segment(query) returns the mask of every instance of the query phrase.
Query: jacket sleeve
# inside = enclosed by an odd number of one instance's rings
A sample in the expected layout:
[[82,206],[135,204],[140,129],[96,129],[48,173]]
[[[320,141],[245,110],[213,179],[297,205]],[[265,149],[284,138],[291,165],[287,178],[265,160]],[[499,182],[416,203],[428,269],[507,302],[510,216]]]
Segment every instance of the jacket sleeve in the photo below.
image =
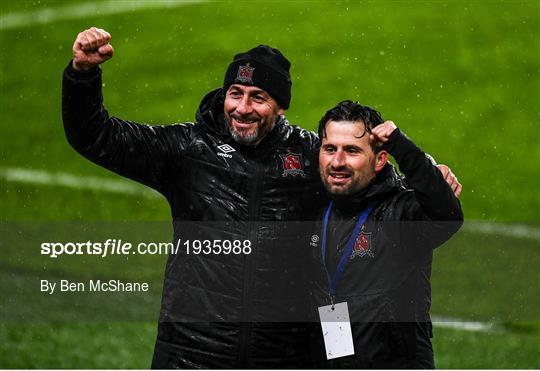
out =
[[414,192],[405,192],[399,202],[403,203],[402,213],[399,217],[401,228],[401,239],[408,248],[424,250],[422,247],[433,249],[449,239],[461,227],[464,217],[460,203],[438,169],[429,157],[421,150],[403,133],[398,128],[390,136],[384,148],[392,155],[398,164],[400,170],[405,176],[408,184]]
[[63,74],[62,105],[62,114],[65,133],[68,141],[74,149],[89,160],[114,172],[149,186],[163,193],[167,188],[167,178],[165,174],[187,143],[191,125],[177,125],[157,126],[143,125],[109,116],[103,105],[101,70],[99,67],[86,72],[76,71],[71,65],[71,60]]

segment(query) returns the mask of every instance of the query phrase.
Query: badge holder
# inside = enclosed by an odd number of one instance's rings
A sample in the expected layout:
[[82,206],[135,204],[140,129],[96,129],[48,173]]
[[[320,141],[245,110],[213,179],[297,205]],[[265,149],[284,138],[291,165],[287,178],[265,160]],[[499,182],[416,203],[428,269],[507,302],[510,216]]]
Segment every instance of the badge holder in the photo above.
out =
[[376,201],[372,201],[364,211],[359,214],[357,222],[352,233],[346,244],[337,268],[332,277],[329,273],[326,263],[326,254],[327,232],[329,219],[333,203],[331,201],[325,213],[322,233],[321,256],[326,272],[328,280],[331,305],[323,306],[318,308],[322,331],[326,352],[326,356],[328,360],[355,354],[351,326],[347,302],[334,304],[334,298],[336,294],[338,283],[342,277],[346,266],[351,256],[354,243],[370,213],[375,207]]
[[327,360],[346,356],[354,354],[354,349],[352,333],[347,303],[345,301],[340,303],[323,306],[318,308],[322,331],[326,352]]

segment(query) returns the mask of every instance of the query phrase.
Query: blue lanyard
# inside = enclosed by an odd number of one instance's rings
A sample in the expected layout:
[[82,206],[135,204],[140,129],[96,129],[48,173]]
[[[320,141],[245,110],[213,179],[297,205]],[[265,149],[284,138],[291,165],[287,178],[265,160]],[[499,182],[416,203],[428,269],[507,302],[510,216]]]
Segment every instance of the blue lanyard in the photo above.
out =
[[330,202],[325,213],[322,234],[322,238],[321,251],[323,264],[326,272],[329,285],[329,293],[333,306],[333,298],[335,298],[337,286],[343,275],[347,264],[352,253],[353,247],[362,227],[375,205],[375,202],[371,202],[365,210],[358,214],[358,219],[354,228],[347,242],[337,268],[332,277],[330,276],[326,262],[327,229],[333,203]]

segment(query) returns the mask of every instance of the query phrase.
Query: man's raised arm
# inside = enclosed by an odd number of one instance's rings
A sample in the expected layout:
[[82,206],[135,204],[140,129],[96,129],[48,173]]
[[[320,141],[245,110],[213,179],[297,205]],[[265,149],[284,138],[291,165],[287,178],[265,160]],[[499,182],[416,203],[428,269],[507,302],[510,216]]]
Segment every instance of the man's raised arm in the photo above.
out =
[[406,135],[402,133],[392,121],[387,122],[372,128],[370,140],[382,144],[384,149],[395,158],[400,170],[405,176],[408,184],[415,192],[415,196],[423,211],[431,220],[442,221],[459,221],[464,219],[460,203],[457,198],[461,190],[461,186],[456,179],[454,185],[446,179],[455,179],[449,170],[445,173],[444,169],[436,167],[425,153],[416,146]]
[[67,139],[75,150],[93,162],[117,173],[152,187],[163,192],[166,187],[163,174],[186,142],[186,133],[192,127],[184,124],[181,129],[177,126],[156,126],[142,125],[109,116],[103,105],[101,70],[98,65],[112,58],[113,48],[109,43],[111,35],[106,31],[93,27],[78,34],[73,46],[73,58],[64,71],[62,97],[62,112],[64,127]]

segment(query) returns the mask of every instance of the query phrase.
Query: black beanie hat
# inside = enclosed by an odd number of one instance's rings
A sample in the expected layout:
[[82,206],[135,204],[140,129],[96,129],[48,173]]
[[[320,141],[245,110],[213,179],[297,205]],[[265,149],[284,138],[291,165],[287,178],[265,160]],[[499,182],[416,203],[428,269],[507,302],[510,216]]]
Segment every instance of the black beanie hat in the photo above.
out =
[[236,54],[228,68],[225,76],[223,88],[226,92],[232,84],[237,83],[243,85],[256,86],[268,92],[277,102],[283,109],[288,109],[290,104],[291,96],[290,62],[283,55],[279,50],[270,47],[266,45],[260,45],[255,48],[243,53]]

